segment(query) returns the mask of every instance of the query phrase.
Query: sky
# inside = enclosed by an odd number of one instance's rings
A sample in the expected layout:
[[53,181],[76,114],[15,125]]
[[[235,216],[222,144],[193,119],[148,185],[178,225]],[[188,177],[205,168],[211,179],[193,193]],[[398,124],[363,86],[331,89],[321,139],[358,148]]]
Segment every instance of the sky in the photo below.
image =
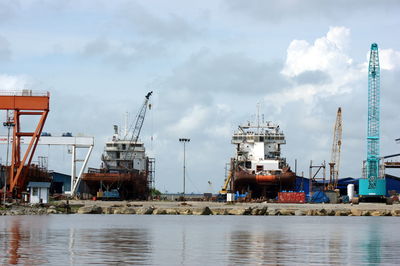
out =
[[[95,147],[88,165],[98,169],[105,142],[112,137],[114,123],[123,128],[126,111],[132,124],[149,90],[154,92],[151,99],[152,109],[147,113],[140,138],[145,144],[149,156],[156,159],[156,188],[163,192],[183,192],[183,145],[178,138],[191,138],[186,147],[186,193],[218,192],[224,182],[226,164],[234,154],[234,147],[230,142],[232,134],[240,124],[255,120],[258,106],[265,119],[279,124],[286,136],[287,144],[282,147],[282,155],[293,168],[297,158],[297,172],[308,176],[310,160],[315,164],[330,160],[334,125],[338,106],[343,108],[343,134],[340,177],[360,177],[362,162],[366,157],[367,94],[368,90],[367,65],[371,43],[378,43],[381,68],[381,155],[398,153],[400,146],[393,141],[400,136],[398,118],[399,111],[400,57],[400,2],[391,0],[373,1],[282,0],[278,1],[246,0],[165,1],[159,0],[135,1],[121,0],[63,1],[41,0],[0,0],[0,91],[27,89],[50,92],[50,111],[44,130],[58,136],[64,132],[95,137]],[[48,156],[49,169],[70,174],[70,155],[67,147],[40,147],[35,156]],[[0,155],[4,163],[6,146],[1,146]],[[5,120],[5,112],[1,111],[1,121]],[[6,129],[1,127],[0,134],[5,135]],[[33,122],[26,121],[27,128]]]

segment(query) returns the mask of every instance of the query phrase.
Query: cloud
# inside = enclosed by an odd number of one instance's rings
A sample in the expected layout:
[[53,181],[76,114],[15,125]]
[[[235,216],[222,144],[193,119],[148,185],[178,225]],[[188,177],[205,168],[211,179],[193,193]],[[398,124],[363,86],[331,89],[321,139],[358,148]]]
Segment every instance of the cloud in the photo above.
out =
[[177,135],[179,134],[183,134],[184,135],[194,131],[197,130],[201,129],[201,128],[206,121],[206,120],[209,115],[209,109],[204,106],[199,105],[195,105],[182,117],[175,123],[170,126],[169,126],[167,130]]
[[400,66],[400,52],[392,49],[381,49],[379,52],[379,57],[380,65],[381,69],[386,70],[394,70],[399,68]]
[[174,69],[173,73],[166,81],[170,87],[179,88],[187,88],[193,91],[202,92],[229,93],[240,94],[272,92],[277,90],[286,84],[285,79],[278,73],[282,65],[277,62],[266,62],[249,57],[242,53],[233,53],[215,54],[208,50],[204,49],[194,54],[185,62],[180,66]]
[[11,51],[9,42],[3,37],[0,34],[0,63],[5,61],[9,61],[11,58]]
[[281,72],[292,84],[284,89],[271,95],[265,96],[266,102],[278,98],[283,100],[274,103],[278,110],[287,103],[300,100],[310,106],[309,112],[311,112],[313,105],[317,103],[316,98],[329,97],[340,94],[348,94],[352,92],[355,83],[359,81],[364,72],[361,65],[357,65],[353,63],[353,59],[347,55],[346,50],[350,36],[350,30],[344,27],[331,27],[326,35],[317,39],[311,44],[304,40],[293,40],[288,47],[285,63]]
[[19,7],[19,1],[9,0],[4,0],[0,1],[0,24],[3,23],[8,20],[15,16],[16,13]]
[[107,38],[97,38],[97,39],[90,41],[84,46],[82,51],[82,55],[88,58],[99,58],[107,63],[111,63],[119,68],[123,68],[133,64],[133,63],[146,61],[157,58],[164,53],[164,47],[158,42],[153,42],[153,43],[142,41],[130,41],[110,40]]
[[275,23],[279,23],[283,21],[302,19],[311,19],[314,21],[320,19],[331,19],[346,18],[350,15],[353,16],[357,13],[365,13],[365,11],[373,12],[374,15],[379,12],[383,12],[392,11],[400,7],[400,3],[395,0],[378,1],[372,0],[361,0],[355,1],[339,0],[335,1],[323,0],[307,0],[309,1],[295,0],[265,1],[261,0],[244,1],[237,0],[225,0],[224,4],[229,10],[246,16],[253,19]]
[[32,89],[34,83],[32,79],[26,76],[21,76],[23,75],[17,76],[2,74],[0,74],[0,90],[10,90],[12,91],[26,89]]
[[294,40],[291,42],[287,51],[286,63],[282,72],[285,75],[292,77],[300,74],[305,71],[327,71],[335,69],[340,65],[344,65],[347,69],[347,66],[351,65],[352,61],[344,52],[347,45],[350,34],[350,30],[344,27],[331,27],[326,36],[316,39],[313,44],[309,44],[306,40]]
[[169,41],[186,41],[190,39],[197,38],[202,34],[202,30],[195,24],[190,23],[187,19],[173,13],[168,13],[163,17],[157,16],[141,5],[136,2],[130,2],[122,6],[117,13],[116,19],[122,26],[127,27],[138,35],[145,37],[154,38],[158,40]]
[[293,77],[292,79],[299,85],[304,84],[325,84],[331,82],[331,77],[326,73],[322,71],[318,70],[314,70],[312,71],[305,71],[298,75]]
[[89,41],[82,47],[82,55],[95,58],[99,58],[105,62],[113,64],[120,68],[126,68],[134,63],[152,60],[158,60],[168,58],[175,58],[177,53],[178,45],[186,45],[188,41],[200,39],[203,33],[198,24],[174,13],[173,12],[161,15],[157,14],[151,9],[137,3],[136,1],[121,3],[111,9],[114,15],[106,19],[104,24],[103,35]]

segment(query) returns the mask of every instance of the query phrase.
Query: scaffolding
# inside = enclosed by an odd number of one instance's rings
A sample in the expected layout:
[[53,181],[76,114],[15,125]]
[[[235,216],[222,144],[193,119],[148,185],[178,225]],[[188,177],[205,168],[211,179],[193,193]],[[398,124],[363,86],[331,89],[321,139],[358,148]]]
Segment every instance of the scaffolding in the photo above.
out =
[[[310,195],[313,190],[313,186],[317,187],[315,188],[322,187],[322,190],[326,190],[326,163],[324,160],[321,164],[317,165],[313,165],[312,159],[310,162],[309,173],[309,187]],[[321,176],[317,176],[321,171],[322,169],[322,178]],[[320,184],[319,185],[318,180],[322,180],[322,184]]]
[[155,188],[155,158],[148,158],[148,182],[149,190],[151,190]]

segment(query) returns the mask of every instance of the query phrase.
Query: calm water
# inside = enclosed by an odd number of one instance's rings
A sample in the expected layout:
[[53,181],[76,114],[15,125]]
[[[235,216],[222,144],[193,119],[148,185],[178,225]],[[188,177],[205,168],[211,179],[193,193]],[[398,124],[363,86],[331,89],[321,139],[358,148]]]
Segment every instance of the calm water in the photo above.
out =
[[400,219],[395,217],[291,217],[277,216],[272,217],[242,216],[161,216],[112,215],[51,215],[49,216],[18,216],[0,217],[0,264],[50,264],[54,265],[99,264],[209,265],[301,264],[400,264]]

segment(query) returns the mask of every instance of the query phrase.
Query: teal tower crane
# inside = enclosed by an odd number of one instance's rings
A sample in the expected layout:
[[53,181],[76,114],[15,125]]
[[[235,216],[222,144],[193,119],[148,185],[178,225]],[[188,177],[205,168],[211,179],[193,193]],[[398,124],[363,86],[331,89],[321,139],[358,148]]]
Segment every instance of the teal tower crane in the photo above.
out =
[[380,158],[380,146],[379,148],[380,137],[380,71],[378,49],[378,45],[374,42],[371,46],[369,63],[368,74],[368,111],[367,134],[367,157],[365,165],[365,176],[359,182],[359,194],[361,198],[372,197],[385,197],[386,193],[386,180],[379,174]]

